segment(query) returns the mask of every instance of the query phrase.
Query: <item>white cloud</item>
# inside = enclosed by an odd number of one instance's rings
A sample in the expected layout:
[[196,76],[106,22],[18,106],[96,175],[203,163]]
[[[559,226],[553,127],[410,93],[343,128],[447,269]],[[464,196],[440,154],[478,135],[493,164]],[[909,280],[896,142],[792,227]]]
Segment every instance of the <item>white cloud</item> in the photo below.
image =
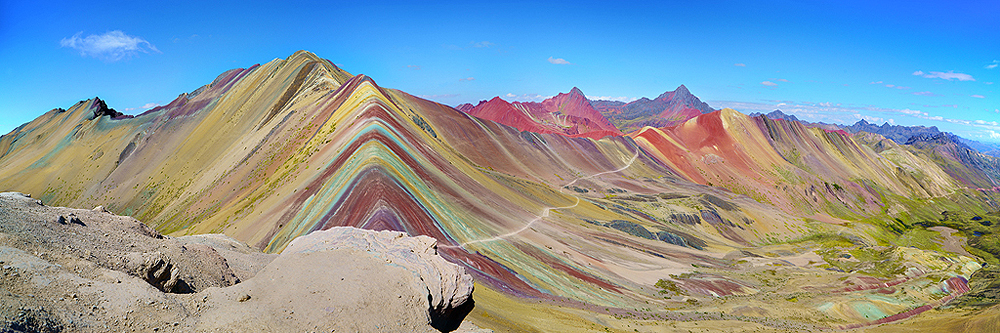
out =
[[146,110],[161,106],[161,104],[153,102],[149,102],[151,103],[147,103],[140,107],[136,108],[125,108],[124,111],[127,112],[139,110]]
[[786,79],[782,79],[778,78],[780,79],[771,79],[773,80],[781,82],[790,82]]
[[994,60],[992,63],[985,66],[986,69],[994,69],[1000,66],[1000,60]]
[[862,120],[862,119],[870,123],[876,123],[874,124],[886,122],[884,118],[867,115],[857,114],[853,114],[853,118],[854,117],[858,120]]
[[741,67],[745,67],[747,66],[743,63],[735,63],[734,66]]
[[883,87],[898,89],[902,90],[911,89],[911,87],[895,85],[896,84],[889,84],[885,83],[882,81],[875,81],[868,83],[871,84],[877,84],[885,86]]
[[418,65],[408,65],[405,67],[415,70],[420,70],[422,67]]
[[69,38],[65,38],[60,41],[61,47],[70,47],[80,52],[81,56],[88,56],[104,60],[110,62],[126,59],[136,56],[140,52],[147,53],[150,51],[161,53],[155,46],[140,37],[130,36],[119,30],[114,30],[101,35],[91,35],[81,38],[82,31]]
[[942,96],[928,91],[923,91],[921,92],[916,92],[912,93],[913,95],[924,96]]
[[944,72],[940,72],[932,71],[928,73],[923,72],[918,70],[911,74],[913,75],[920,76],[927,78],[937,78],[949,80],[970,81],[976,81],[971,75],[962,73],[955,73],[954,71]]
[[471,45],[476,48],[486,48],[497,44],[492,43],[488,41],[482,41],[480,42],[470,42]]
[[990,138],[1000,140],[1000,132],[995,131],[991,130],[986,131],[989,133]]
[[476,79],[473,77],[469,77],[465,78],[459,79],[459,81],[473,81]]
[[639,98],[632,97],[628,97],[620,96],[616,97],[612,96],[587,96],[585,97],[589,100],[594,100],[594,101],[598,100],[615,101],[628,103],[636,100]]
[[972,95],[971,96],[971,97],[978,98],[985,98],[985,96],[976,94]]
[[773,82],[768,81],[764,81],[760,84],[770,87],[775,87],[779,85]]
[[545,96],[540,94],[534,93],[536,94],[529,93],[527,94],[517,95],[510,93],[504,95],[508,101],[533,102],[539,102],[552,97],[553,96]]
[[567,65],[571,64],[571,63],[562,58],[559,58],[549,57],[548,60],[549,63],[560,65]]

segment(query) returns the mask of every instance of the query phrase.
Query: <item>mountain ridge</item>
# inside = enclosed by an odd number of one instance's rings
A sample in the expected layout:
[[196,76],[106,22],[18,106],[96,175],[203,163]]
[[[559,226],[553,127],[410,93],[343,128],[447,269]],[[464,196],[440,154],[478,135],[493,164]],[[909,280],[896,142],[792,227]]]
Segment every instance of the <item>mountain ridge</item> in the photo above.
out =
[[498,96],[486,101],[482,101],[474,106],[468,103],[457,106],[456,109],[479,118],[490,120],[522,130],[540,133],[557,133],[574,137],[591,137],[597,139],[607,135],[621,136],[621,132],[610,123],[605,117],[595,110],[580,89],[574,86],[568,93],[560,93],[541,102],[507,102]]
[[674,90],[665,92],[651,100],[644,97],[631,102],[600,101],[595,107],[624,133],[633,132],[646,126],[657,127],[663,127],[677,124],[699,115],[716,111],[693,95],[683,84]]
[[750,116],[755,117],[763,115],[771,119],[781,119],[797,121],[802,123],[808,126],[824,128],[830,130],[839,129],[843,129],[850,133],[867,132],[881,135],[899,144],[906,144],[912,136],[919,135],[935,135],[939,133],[946,133],[954,141],[976,151],[992,157],[1000,157],[1000,144],[992,144],[964,138],[949,132],[942,132],[935,126],[926,127],[919,125],[912,126],[890,125],[887,121],[881,125],[876,125],[868,122],[864,119],[858,120],[855,124],[849,125],[840,124],[814,123],[801,120],[793,115],[785,113],[778,109],[766,114],[758,112],[751,113]]
[[[675,105],[694,116],[666,127],[645,126],[628,134],[589,136],[556,132],[535,132],[469,114],[478,106],[493,105],[527,125],[549,125],[536,119],[579,120],[598,107],[576,88],[539,103],[509,103],[499,98],[455,109],[377,84],[370,76],[350,74],[311,53],[300,51],[286,58],[225,72],[210,84],[133,118],[89,117],[102,108],[94,99],[75,104],[64,112],[49,112],[0,138],[0,189],[21,190],[56,205],[84,207],[103,205],[120,214],[134,216],[170,236],[221,232],[268,252],[281,252],[292,240],[312,232],[346,226],[434,237],[440,256],[463,267],[476,280],[472,321],[483,327],[583,330],[625,326],[635,308],[652,307],[645,315],[720,328],[738,324],[826,329],[831,323],[802,317],[802,311],[846,325],[868,325],[870,319],[855,315],[851,304],[864,304],[887,314],[907,311],[861,293],[836,290],[894,282],[921,301],[942,298],[939,286],[957,274],[968,279],[978,264],[967,256],[939,251],[936,233],[923,229],[956,219],[988,215],[997,196],[987,158],[963,150],[947,137],[928,137],[905,146],[877,134],[855,134],[808,127],[799,122],[747,116],[731,109],[706,112],[684,103],[686,86],[635,105]],[[979,257],[997,262],[990,243],[994,227],[972,221],[974,228],[947,223],[962,230]],[[720,296],[731,306],[766,306],[767,315],[714,312]],[[880,257],[877,268],[856,265],[843,254]],[[841,312],[801,307],[814,300]],[[789,283],[776,285],[771,275]],[[801,303],[786,301],[795,294]]]

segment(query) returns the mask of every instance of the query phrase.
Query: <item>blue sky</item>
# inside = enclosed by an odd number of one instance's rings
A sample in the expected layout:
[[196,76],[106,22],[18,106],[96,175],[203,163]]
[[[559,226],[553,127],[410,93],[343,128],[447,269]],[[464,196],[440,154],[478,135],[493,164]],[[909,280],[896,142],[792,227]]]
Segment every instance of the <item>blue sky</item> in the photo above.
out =
[[367,74],[381,84],[450,105],[502,96],[509,100],[537,100],[578,87],[591,98],[628,100],[655,96],[683,84],[715,108],[730,107],[746,113],[779,109],[811,121],[852,123],[863,117],[871,122],[935,126],[975,140],[1000,142],[1000,1],[914,1],[905,3],[866,1],[688,1],[436,2],[355,1],[269,2],[242,1],[202,3],[0,1],[0,132],[5,133],[49,110],[98,96],[120,111],[134,115],[207,83],[226,70],[283,58],[302,48],[332,61],[353,74]]

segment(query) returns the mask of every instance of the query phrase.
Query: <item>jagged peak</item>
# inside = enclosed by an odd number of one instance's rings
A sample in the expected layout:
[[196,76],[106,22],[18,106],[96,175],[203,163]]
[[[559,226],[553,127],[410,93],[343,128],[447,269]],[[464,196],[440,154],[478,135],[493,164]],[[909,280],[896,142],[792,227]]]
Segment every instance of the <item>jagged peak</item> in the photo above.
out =
[[[511,104],[511,103],[505,100],[498,96],[496,96],[491,99],[485,102],[490,104],[494,103]],[[482,104],[483,102],[479,103]]]
[[87,119],[93,119],[101,117],[107,115],[112,117],[110,118],[117,118],[123,116],[124,114],[113,109],[108,107],[105,101],[101,100],[99,97],[95,97],[95,98],[91,100],[90,107],[93,111],[93,114]]
[[688,89],[685,85],[682,84],[672,91],[667,91],[655,98],[658,100],[665,99],[680,100],[684,100],[690,98],[698,98],[692,95]]
[[690,95],[690,92],[687,87],[683,84],[682,84],[674,90],[675,95]]
[[476,106],[470,103],[463,103],[452,107],[455,109],[460,111],[464,113],[468,113],[472,111],[475,107]]
[[496,96],[488,100],[481,100],[476,104],[474,106],[470,103],[466,103],[462,105],[456,106],[456,109],[463,110],[459,108],[463,107],[463,105],[468,104],[467,111],[464,111],[467,113],[477,109],[481,109],[487,106],[492,105],[504,105],[511,106],[511,102],[505,100],[498,96]]
[[802,121],[794,115],[785,113],[779,109],[775,109],[774,111],[770,112],[765,115],[768,118],[773,120],[780,119],[790,121],[795,121],[799,122]]

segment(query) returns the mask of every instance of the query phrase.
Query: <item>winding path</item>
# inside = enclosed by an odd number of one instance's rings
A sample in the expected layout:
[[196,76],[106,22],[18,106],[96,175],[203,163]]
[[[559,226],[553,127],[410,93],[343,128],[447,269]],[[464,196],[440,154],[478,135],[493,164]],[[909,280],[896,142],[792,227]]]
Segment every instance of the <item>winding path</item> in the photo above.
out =
[[[467,241],[455,246],[441,245],[441,247],[464,247],[470,244],[502,240],[528,230],[534,223],[547,217],[552,210],[570,209],[578,206],[581,200],[577,195],[572,195],[576,200],[573,204],[564,206],[546,207],[542,211],[536,218],[530,221],[521,228],[517,230],[508,233],[487,238]],[[606,171],[583,177],[579,177],[561,187],[558,191],[562,192],[565,188],[573,185],[579,181],[596,177],[607,174],[620,172],[630,167],[637,159],[640,154],[637,150],[635,154],[625,166],[611,171]]]

